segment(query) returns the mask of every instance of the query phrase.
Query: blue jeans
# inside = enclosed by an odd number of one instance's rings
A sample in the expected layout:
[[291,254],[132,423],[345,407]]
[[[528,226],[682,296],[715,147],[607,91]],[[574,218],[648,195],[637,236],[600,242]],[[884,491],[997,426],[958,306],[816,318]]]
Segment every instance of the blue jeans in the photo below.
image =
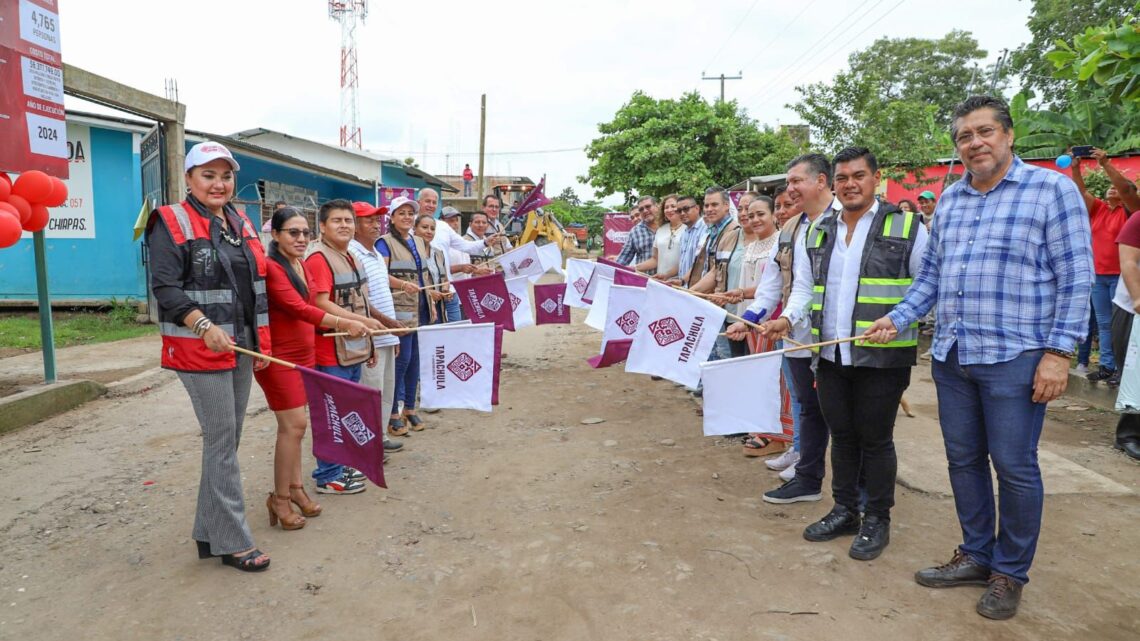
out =
[[[931,368],[937,391],[940,420],[957,514],[963,534],[962,551],[977,562],[1022,583],[1027,581],[1039,537],[1044,495],[1037,452],[1047,405],[1032,402],[1034,376],[1044,350],[1028,351],[1005,363],[961,366],[956,345],[948,353],[945,363],[934,359]],[[997,473],[999,506],[996,511],[990,469],[990,461]]]
[[[793,449],[800,452],[800,418],[801,406],[798,398],[790,365],[786,356],[783,359],[781,368],[785,385],[788,389],[791,400],[791,410],[793,418]],[[781,341],[780,348],[786,347]]]
[[1099,361],[1102,369],[1114,371],[1116,367],[1112,346],[1111,333],[1112,300],[1119,279],[1119,275],[1105,275],[1097,274],[1092,285],[1091,302],[1095,314],[1099,343],[1100,356]]
[[[343,465],[323,461],[317,458],[317,467],[312,473],[312,477],[317,485],[324,484],[337,479],[343,474]],[[351,367],[317,365],[315,370],[356,383],[360,381],[363,365],[359,364]]]
[[1077,361],[1078,365],[1088,366],[1090,362],[1092,341],[1097,335],[1097,318],[1095,310],[1090,306],[1089,330],[1086,336],[1086,340],[1082,342],[1078,345],[1077,356]]
[[400,418],[398,414],[399,404],[403,400],[404,410],[415,410],[419,378],[418,332],[413,332],[399,338],[400,346],[395,365],[395,387],[392,397],[392,420]]
[[445,308],[448,322],[455,322],[463,319],[459,300],[458,295],[454,295],[451,299],[445,303]]

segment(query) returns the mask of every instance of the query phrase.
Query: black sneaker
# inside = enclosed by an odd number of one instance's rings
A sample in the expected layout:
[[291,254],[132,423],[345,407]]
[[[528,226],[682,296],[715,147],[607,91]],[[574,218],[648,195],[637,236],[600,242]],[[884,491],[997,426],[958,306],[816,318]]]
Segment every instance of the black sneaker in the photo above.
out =
[[344,476],[352,481],[362,482],[367,478],[363,473],[356,469],[348,466],[344,466],[343,471]]
[[1087,380],[1094,383],[1107,380],[1113,377],[1115,370],[1106,369],[1100,366],[1097,371],[1088,373],[1086,376]]
[[890,520],[873,515],[865,518],[859,531],[853,542],[849,551],[849,556],[857,560],[872,560],[878,557],[889,543]]
[[822,496],[819,488],[813,491],[806,487],[796,477],[776,489],[763,493],[763,501],[775,504],[784,504],[798,502],[809,502],[820,501]]
[[363,482],[350,480],[343,474],[339,478],[323,484],[316,484],[316,492],[327,494],[353,494],[362,492],[366,489]]
[[915,575],[915,581],[919,584],[927,587],[936,588],[953,587],[965,585],[987,585],[991,573],[988,567],[982,566],[960,550],[956,549],[951,560],[945,564],[919,570]]
[[848,511],[845,507],[837,506],[820,520],[810,525],[804,531],[803,536],[807,541],[818,542],[830,541],[841,536],[858,534],[860,527],[860,519],[858,514]]
[[1122,374],[1120,370],[1115,370],[1105,381],[1106,385],[1111,388],[1117,388],[1121,383],[1121,374]]

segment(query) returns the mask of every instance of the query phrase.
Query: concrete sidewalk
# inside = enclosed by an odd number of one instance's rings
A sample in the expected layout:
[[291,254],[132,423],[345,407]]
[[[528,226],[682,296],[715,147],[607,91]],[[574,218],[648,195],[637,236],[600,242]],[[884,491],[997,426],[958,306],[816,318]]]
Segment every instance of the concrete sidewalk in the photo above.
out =
[[[125,340],[61,348],[56,349],[57,373],[58,379],[88,379],[103,383],[113,382],[147,369],[158,367],[160,359],[161,339],[156,335]],[[43,361],[41,351],[0,359],[0,382],[7,383],[34,384],[43,382]]]

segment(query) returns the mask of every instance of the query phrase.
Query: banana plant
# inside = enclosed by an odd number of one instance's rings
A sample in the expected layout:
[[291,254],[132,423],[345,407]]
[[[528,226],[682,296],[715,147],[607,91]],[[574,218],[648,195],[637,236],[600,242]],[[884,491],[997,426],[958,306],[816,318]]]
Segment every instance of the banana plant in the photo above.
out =
[[1070,146],[1089,144],[1102,148],[1111,155],[1140,149],[1140,105],[1113,105],[1109,102],[1106,89],[1095,89],[1079,97],[1075,96],[1064,111],[1030,108],[1029,102],[1033,97],[1032,92],[1024,91],[1015,96],[1009,106],[1014,122],[1015,142],[1019,155],[1026,158],[1045,158],[1060,155]]

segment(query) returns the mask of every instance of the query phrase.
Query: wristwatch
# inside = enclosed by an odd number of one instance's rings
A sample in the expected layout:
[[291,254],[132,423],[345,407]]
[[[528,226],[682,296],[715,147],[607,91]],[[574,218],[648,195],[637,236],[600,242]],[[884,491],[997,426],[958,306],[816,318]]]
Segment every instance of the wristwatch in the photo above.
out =
[[1074,355],[1074,352],[1067,352],[1059,349],[1053,348],[1045,348],[1044,352],[1051,354],[1067,359],[1071,359]]

